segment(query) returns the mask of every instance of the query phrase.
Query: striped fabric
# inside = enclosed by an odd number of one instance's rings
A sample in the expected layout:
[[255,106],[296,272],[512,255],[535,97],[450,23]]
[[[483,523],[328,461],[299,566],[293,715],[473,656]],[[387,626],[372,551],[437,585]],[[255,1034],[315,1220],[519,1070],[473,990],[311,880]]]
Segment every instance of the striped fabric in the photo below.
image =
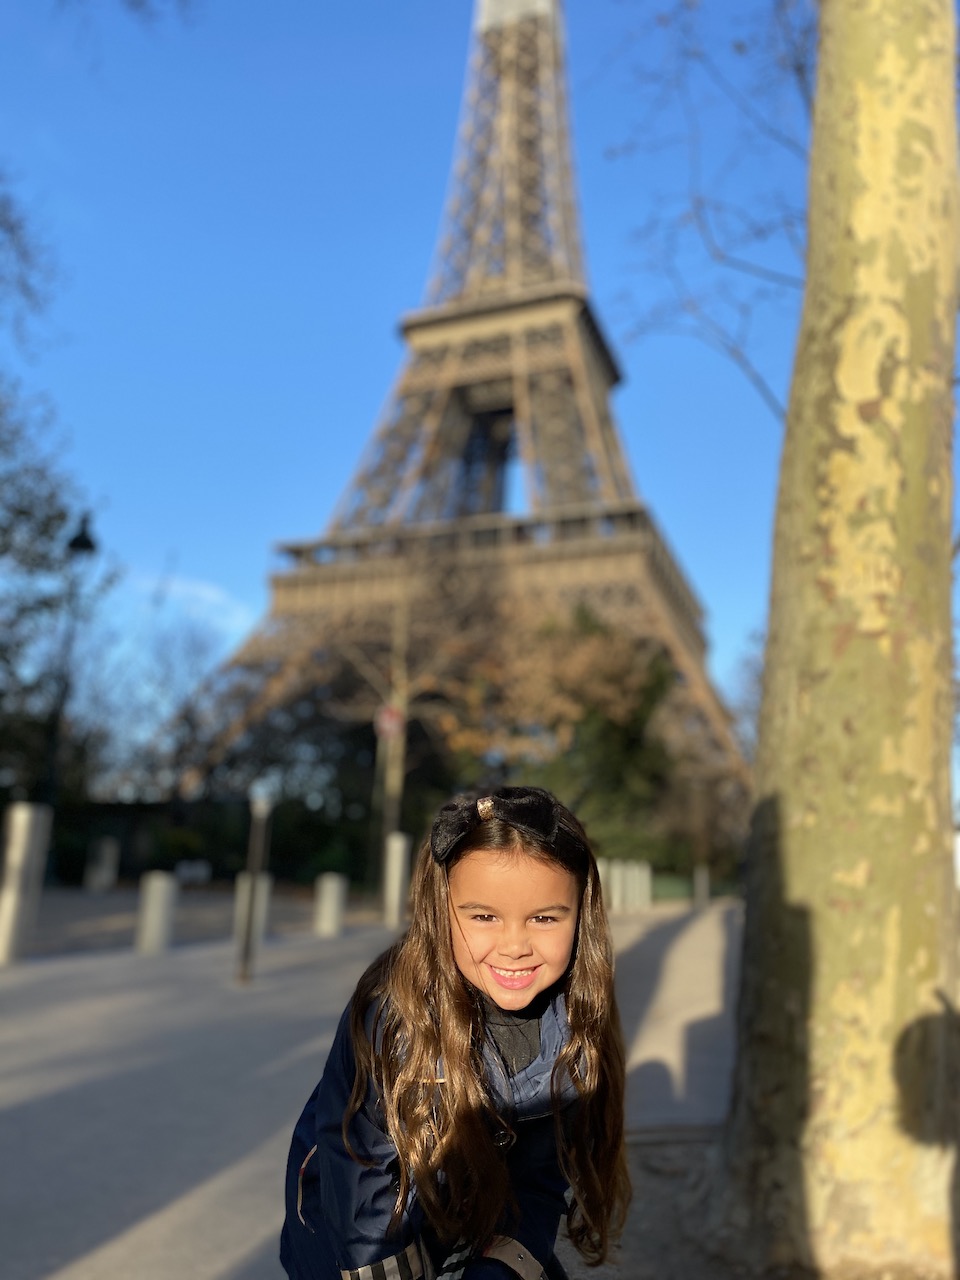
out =
[[423,1280],[423,1270],[417,1243],[411,1243],[403,1253],[363,1267],[340,1271],[342,1280]]
[[[523,1280],[545,1280],[543,1269],[538,1261],[518,1241],[505,1237],[498,1237],[484,1252],[483,1256],[497,1259],[503,1262]],[[461,1280],[466,1265],[476,1254],[471,1246],[458,1246],[446,1259],[435,1280]]]
[[448,1255],[436,1276],[436,1280],[461,1280],[462,1274],[467,1261],[471,1258],[473,1252],[470,1247],[457,1247],[452,1253]]

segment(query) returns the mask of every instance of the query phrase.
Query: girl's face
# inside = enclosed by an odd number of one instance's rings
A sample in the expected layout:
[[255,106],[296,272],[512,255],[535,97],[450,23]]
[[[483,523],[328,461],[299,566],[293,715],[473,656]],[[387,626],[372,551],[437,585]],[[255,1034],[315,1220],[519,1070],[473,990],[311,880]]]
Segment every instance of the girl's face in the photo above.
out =
[[579,894],[576,878],[557,864],[543,861],[519,851],[484,849],[469,852],[457,862],[449,874],[449,895],[453,954],[460,973],[504,1010],[521,1010],[564,975],[571,958],[577,931]]

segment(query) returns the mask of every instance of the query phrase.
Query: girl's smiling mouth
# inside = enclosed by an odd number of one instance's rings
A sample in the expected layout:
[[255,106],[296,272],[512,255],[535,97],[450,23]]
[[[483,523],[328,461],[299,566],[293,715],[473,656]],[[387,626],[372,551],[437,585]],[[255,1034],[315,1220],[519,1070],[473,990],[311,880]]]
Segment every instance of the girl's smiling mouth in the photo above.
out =
[[508,989],[522,989],[529,985],[535,978],[540,966],[520,969],[505,969],[496,967],[488,963],[488,967],[499,985]]

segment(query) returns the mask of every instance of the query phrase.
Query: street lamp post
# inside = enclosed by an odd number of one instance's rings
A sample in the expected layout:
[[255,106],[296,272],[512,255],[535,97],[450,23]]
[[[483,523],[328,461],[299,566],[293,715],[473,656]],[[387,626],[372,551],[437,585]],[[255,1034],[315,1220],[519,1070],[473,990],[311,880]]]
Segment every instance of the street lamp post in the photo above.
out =
[[270,819],[276,800],[276,789],[273,779],[262,779],[252,785],[249,791],[251,822],[248,845],[247,868],[247,892],[237,962],[237,981],[245,985],[252,979],[255,944],[257,901],[261,890],[260,879],[267,866],[269,855],[269,833]]
[[40,785],[38,799],[54,808],[58,798],[60,781],[60,760],[63,719],[72,688],[72,663],[81,602],[80,595],[79,567],[82,560],[93,555],[97,550],[97,544],[90,530],[90,514],[86,513],[81,516],[76,531],[66,544],[68,560],[68,576],[65,604],[66,619],[63,638],[55,673],[54,697],[47,721],[46,744],[43,779]]

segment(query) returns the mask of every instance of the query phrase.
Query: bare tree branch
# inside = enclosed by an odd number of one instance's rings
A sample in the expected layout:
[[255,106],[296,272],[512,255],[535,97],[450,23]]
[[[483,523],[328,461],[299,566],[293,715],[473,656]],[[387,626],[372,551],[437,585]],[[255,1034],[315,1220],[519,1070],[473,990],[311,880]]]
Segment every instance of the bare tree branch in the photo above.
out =
[[800,142],[776,128],[769,121],[756,107],[747,95],[738,89],[721,71],[714,60],[701,49],[691,51],[690,56],[699,62],[704,72],[759,133],[771,140],[795,157],[806,163],[808,155],[806,147]]
[[[729,21],[716,8],[675,0],[664,7],[647,0],[636,0],[647,21],[631,53],[642,64],[630,73],[643,92],[643,123],[613,155],[625,161],[640,148],[664,168],[659,208],[636,239],[647,250],[643,269],[660,282],[662,297],[629,323],[630,337],[656,332],[684,334],[723,354],[741,371],[779,423],[785,416],[785,395],[765,366],[764,336],[794,310],[803,287],[806,254],[804,166],[815,68],[816,14],[812,0],[778,0]],[[670,153],[683,150],[685,194],[677,193]],[[649,165],[643,177],[649,191],[652,184]]]
[[22,205],[15,194],[9,174],[0,167],[0,323],[10,324],[17,341],[26,342],[26,318],[41,312],[49,300],[54,272],[53,256],[32,229]]
[[[715,203],[703,195],[702,156],[700,121],[691,101],[688,83],[684,81],[678,87],[678,96],[687,124],[689,179],[689,194],[691,218],[700,236],[701,242],[709,257],[720,266],[775,284],[802,290],[804,282],[803,277],[787,274],[731,254],[719,244],[710,220],[710,209]],[[755,244],[764,238],[756,227],[751,238]]]
[[776,0],[774,7],[774,29],[782,44],[783,51],[778,60],[781,66],[788,71],[797,89],[799,97],[804,105],[808,119],[812,118],[818,33],[816,5],[810,0]]
[[801,291],[804,286],[804,277],[778,271],[733,255],[726,251],[717,241],[710,219],[710,201],[701,195],[691,195],[691,214],[709,257],[720,266],[746,274],[769,283]]
[[[196,7],[197,0],[119,0],[120,5],[140,20],[148,22],[157,20],[165,13],[172,10],[179,11],[184,17]],[[86,4],[89,0],[58,0],[60,7],[65,8]]]

